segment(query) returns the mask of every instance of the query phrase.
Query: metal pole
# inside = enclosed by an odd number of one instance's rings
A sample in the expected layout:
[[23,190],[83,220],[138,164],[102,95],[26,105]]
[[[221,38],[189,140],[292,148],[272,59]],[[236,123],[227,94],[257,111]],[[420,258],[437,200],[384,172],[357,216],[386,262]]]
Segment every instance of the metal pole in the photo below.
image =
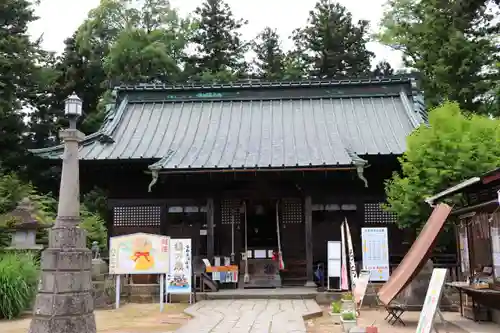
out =
[[279,200],[277,200],[275,209],[276,211],[276,221],[277,233],[278,251],[278,262],[280,270],[281,268],[282,255],[281,248],[280,234],[279,215]]
[[235,255],[235,245],[234,222],[234,210],[232,207],[231,212],[231,263],[234,263]]
[[245,266],[244,283],[248,283],[250,279],[248,272],[248,239],[247,220],[247,213],[246,200],[244,203],[244,214],[245,234]]

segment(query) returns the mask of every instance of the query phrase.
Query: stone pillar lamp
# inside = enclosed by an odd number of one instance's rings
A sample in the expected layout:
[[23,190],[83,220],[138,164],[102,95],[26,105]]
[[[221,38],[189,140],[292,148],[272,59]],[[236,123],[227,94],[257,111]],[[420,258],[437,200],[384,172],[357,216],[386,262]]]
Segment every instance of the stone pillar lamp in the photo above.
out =
[[42,250],[44,245],[36,244],[36,234],[38,230],[50,227],[37,219],[37,211],[34,205],[29,198],[24,198],[14,210],[0,217],[0,221],[2,225],[1,229],[11,233],[11,245],[5,249],[8,250]]
[[60,137],[64,143],[64,153],[62,157],[62,171],[59,195],[58,212],[54,227],[49,232],[49,241],[48,248],[42,252],[41,263],[41,276],[39,288],[34,307],[33,317],[28,333],[96,333],[96,327],[94,313],[94,304],[91,292],[92,287],[91,272],[92,253],[86,246],[86,232],[78,227],[80,219],[79,182],[79,159],[78,155],[79,143],[83,138],[83,134],[76,129],[76,123],[82,112],[82,100],[73,93],[65,102],[65,115],[69,118],[70,128],[60,131]]

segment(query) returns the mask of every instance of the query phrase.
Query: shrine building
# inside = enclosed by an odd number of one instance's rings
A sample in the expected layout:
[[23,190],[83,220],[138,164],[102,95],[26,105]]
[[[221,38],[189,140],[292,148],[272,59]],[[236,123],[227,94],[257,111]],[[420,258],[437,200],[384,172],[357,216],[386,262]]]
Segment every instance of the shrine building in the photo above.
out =
[[[398,230],[395,217],[381,208],[385,200],[384,183],[399,166],[397,159],[405,151],[406,137],[426,120],[423,99],[414,79],[407,77],[332,81],[257,83],[122,86],[115,89],[116,102],[110,109],[99,131],[86,135],[80,146],[80,180],[83,192],[97,186],[108,191],[110,212],[107,226],[110,236],[141,232],[167,235],[171,237],[193,239],[193,256],[211,259],[215,256],[231,256],[238,265],[245,250],[276,250],[279,243],[287,269],[282,281],[284,285],[302,285],[312,281],[314,264],[327,261],[327,241],[340,240],[340,223],[346,219],[350,225],[357,263],[361,262],[360,227],[379,226],[389,227],[390,265],[397,265],[415,238],[415,230]],[[49,162],[59,163],[64,148],[60,145],[32,151]]]

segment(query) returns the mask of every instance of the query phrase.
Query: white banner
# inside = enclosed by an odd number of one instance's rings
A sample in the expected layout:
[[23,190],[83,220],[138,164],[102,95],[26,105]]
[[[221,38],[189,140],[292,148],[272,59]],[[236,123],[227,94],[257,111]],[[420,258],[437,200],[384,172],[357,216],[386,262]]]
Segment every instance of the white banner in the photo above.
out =
[[166,292],[170,294],[187,294],[191,293],[192,279],[192,256],[191,239],[170,239],[170,271],[167,278]]
[[389,266],[388,235],[388,230],[384,227],[379,228],[362,228],[362,244],[363,250],[362,255],[363,265],[363,269],[371,271],[370,281],[388,281],[390,273]]
[[[464,227],[459,229],[460,230],[459,235],[459,243],[461,262],[461,267],[462,273],[468,277],[469,275],[470,277],[470,262],[469,255],[468,236],[467,229],[468,228]],[[493,234],[493,227],[492,229],[492,236]]]
[[355,262],[354,250],[352,242],[352,239],[349,226],[346,218],[345,223],[347,240],[348,250],[350,268],[351,284],[352,291],[354,291],[357,279],[357,272]]
[[349,289],[348,285],[347,268],[346,251],[345,230],[344,226],[345,222],[342,222],[341,227],[341,245],[342,249],[341,256],[341,290],[347,290]]

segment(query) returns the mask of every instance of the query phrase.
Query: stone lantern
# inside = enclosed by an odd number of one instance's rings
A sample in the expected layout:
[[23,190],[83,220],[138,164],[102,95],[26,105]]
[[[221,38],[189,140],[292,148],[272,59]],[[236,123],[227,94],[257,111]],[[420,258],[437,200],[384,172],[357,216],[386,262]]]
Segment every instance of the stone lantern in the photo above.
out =
[[96,326],[94,314],[94,301],[91,293],[92,289],[91,273],[92,253],[86,246],[86,232],[78,226],[80,221],[79,147],[79,143],[85,136],[76,128],[78,118],[82,115],[82,100],[74,93],[65,100],[65,114],[69,121],[69,128],[60,131],[60,137],[64,144],[64,152],[62,156],[62,169],[59,194],[57,217],[53,226],[49,233],[49,245],[41,254],[41,281],[35,301],[32,319],[28,333],[96,333]]
[[36,234],[38,230],[50,227],[50,225],[42,224],[37,218],[37,210],[34,204],[28,198],[24,198],[12,212],[3,215],[0,219],[4,225],[3,229],[11,233],[11,246],[5,249],[10,250],[42,250],[44,245],[36,244]]

